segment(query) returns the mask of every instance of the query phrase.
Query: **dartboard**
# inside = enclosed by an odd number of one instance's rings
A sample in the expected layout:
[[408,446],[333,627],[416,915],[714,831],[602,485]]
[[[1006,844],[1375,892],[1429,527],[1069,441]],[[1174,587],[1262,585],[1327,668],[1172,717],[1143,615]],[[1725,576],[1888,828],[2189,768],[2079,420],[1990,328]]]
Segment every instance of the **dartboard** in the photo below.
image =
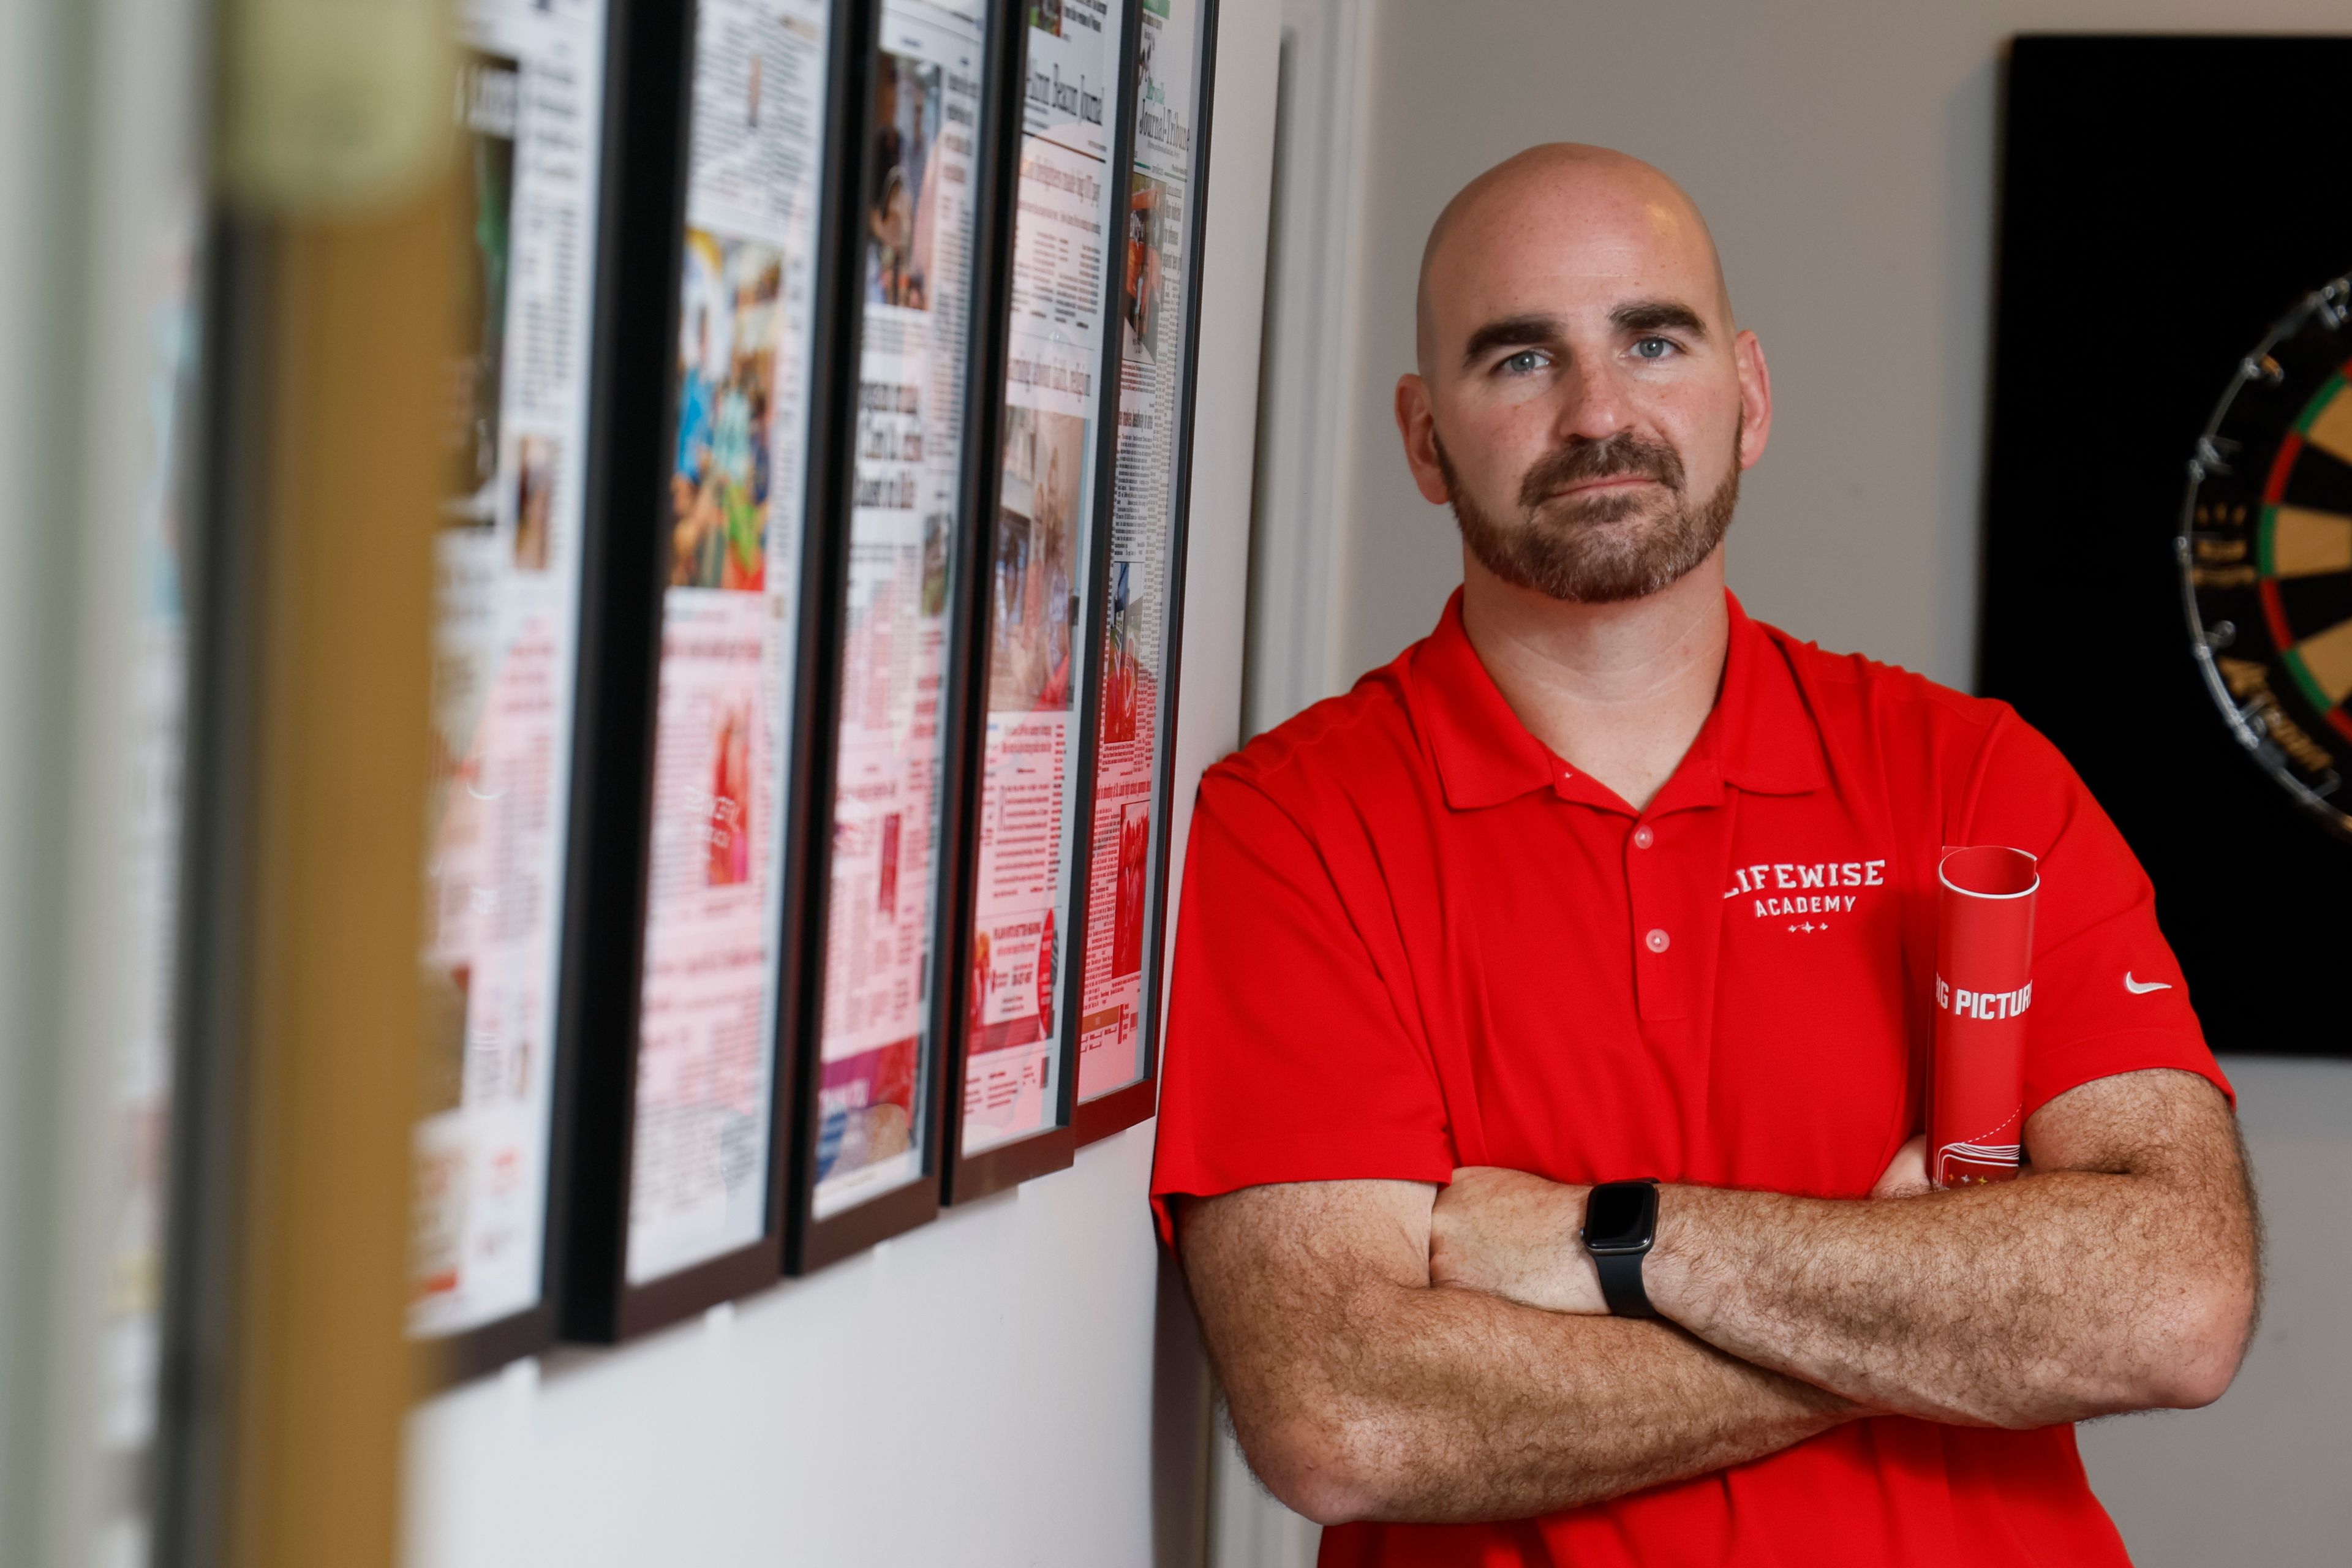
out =
[[2352,837],[2352,275],[2324,285],[2276,324],[2238,366],[2189,463],[2189,483],[2177,548],[2194,649],[2210,691],[2236,738],[2268,773],[2329,826]]

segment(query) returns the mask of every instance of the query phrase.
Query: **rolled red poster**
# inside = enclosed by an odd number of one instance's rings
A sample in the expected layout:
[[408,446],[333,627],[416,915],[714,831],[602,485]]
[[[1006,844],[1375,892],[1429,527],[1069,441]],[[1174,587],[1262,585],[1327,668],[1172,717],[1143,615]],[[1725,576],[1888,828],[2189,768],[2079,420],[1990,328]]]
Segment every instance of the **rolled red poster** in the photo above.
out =
[[1984,846],[1946,849],[1939,865],[1939,916],[1935,987],[1936,1015],[1929,1108],[1929,1173],[1938,1188],[2004,1181],[2018,1175],[2021,1151],[2025,1015],[2031,1007],[2033,914],[2039,879],[2036,858],[2015,848]]

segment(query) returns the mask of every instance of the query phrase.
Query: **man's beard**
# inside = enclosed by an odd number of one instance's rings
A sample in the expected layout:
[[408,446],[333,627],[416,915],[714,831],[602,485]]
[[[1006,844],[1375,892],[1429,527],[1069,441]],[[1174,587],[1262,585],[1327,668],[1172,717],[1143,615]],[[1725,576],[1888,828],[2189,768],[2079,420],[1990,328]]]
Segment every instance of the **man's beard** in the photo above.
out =
[[[1624,432],[1601,440],[1580,440],[1558,449],[1531,467],[1519,488],[1520,518],[1511,524],[1496,521],[1468,497],[1441,442],[1433,444],[1465,542],[1481,564],[1506,581],[1570,603],[1616,603],[1655,594],[1689,572],[1714,552],[1727,532],[1738,499],[1738,464],[1711,496],[1694,507],[1688,497],[1685,467],[1674,447]],[[1636,515],[1657,505],[1647,491],[1615,489],[1580,498],[1555,494],[1568,485],[1622,475],[1644,476],[1664,489],[1671,497],[1667,512],[1643,522]]]

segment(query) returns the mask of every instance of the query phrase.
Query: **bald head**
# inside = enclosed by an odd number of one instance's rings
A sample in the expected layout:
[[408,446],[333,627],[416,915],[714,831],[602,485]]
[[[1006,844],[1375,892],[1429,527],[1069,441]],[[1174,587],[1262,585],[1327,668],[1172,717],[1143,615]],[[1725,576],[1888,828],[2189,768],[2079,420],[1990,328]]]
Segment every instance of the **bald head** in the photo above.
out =
[[1417,358],[1423,376],[1432,375],[1451,302],[1490,295],[1498,282],[1508,291],[1513,274],[1568,268],[1645,272],[1654,279],[1699,284],[1725,337],[1735,331],[1725,279],[1711,234],[1691,198],[1661,171],[1642,161],[1607,148],[1564,142],[1534,146],[1486,171],[1458,192],[1437,216],[1424,247],[1416,297]]
[[1737,500],[1738,473],[1761,455],[1770,425],[1770,388],[1760,344],[1734,323],[1712,236],[1687,195],[1655,168],[1607,149],[1559,143],[1530,149],[1481,175],[1447,204],[1426,244],[1418,294],[1417,371],[1398,380],[1396,418],[1417,487],[1430,502],[1453,504],[1467,552],[1465,584],[1506,584],[1563,602],[1603,603],[1647,596],[1715,560]]

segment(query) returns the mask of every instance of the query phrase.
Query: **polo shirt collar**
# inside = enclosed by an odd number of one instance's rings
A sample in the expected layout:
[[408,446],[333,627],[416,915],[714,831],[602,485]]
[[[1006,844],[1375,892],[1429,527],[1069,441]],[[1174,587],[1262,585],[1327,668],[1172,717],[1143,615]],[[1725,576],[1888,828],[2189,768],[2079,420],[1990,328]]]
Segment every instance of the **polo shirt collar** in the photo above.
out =
[[[1690,752],[1651,808],[1699,802],[1683,798],[1717,780],[1752,793],[1795,795],[1822,787],[1826,778],[1819,731],[1780,648],[1727,589],[1730,627],[1726,668],[1717,701]],[[1432,635],[1416,649],[1411,663],[1413,714],[1428,739],[1447,803],[1457,811],[1496,805],[1540,788],[1558,787],[1570,770],[1524,725],[1501,694],[1466,637],[1457,588]]]
[[1730,632],[1724,686],[1709,721],[1727,782],[1751,794],[1801,795],[1824,787],[1828,778],[1820,729],[1779,642],[1764,626],[1749,618],[1736,595],[1726,590]]

